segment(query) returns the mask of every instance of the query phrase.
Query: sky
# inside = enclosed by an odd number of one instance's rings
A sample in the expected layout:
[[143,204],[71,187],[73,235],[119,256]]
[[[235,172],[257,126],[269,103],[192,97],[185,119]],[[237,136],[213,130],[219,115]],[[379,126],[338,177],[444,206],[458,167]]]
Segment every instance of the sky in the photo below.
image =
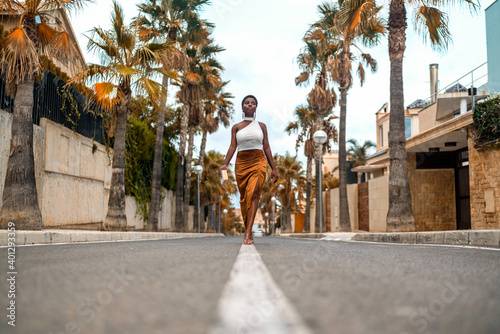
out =
[[[270,145],[273,153],[295,155],[296,136],[286,134],[284,130],[287,124],[294,121],[293,113],[296,106],[305,102],[311,87],[296,87],[293,79],[301,73],[295,60],[304,44],[302,39],[309,26],[319,18],[316,6],[322,1],[302,0],[213,0],[212,5],[205,8],[201,16],[216,25],[213,35],[217,43],[227,49],[219,55],[219,59],[225,68],[222,78],[230,81],[227,90],[234,95],[235,113],[230,127],[223,128],[208,137],[207,150],[215,150],[225,154],[230,143],[230,130],[231,126],[241,120],[241,99],[248,94],[254,94],[258,100],[257,119],[267,125]],[[433,52],[429,45],[425,45],[422,38],[415,34],[412,22],[412,9],[408,8],[407,41],[403,69],[405,106],[418,99],[425,99],[430,96],[429,63],[439,63],[439,84],[442,89],[486,61],[486,37],[484,11],[495,0],[485,0],[476,14],[471,14],[468,10],[458,8],[447,10],[453,42],[446,54]],[[361,88],[356,76],[347,100],[346,139],[354,138],[360,142],[367,140],[376,141],[376,121],[375,114],[389,99],[389,74],[390,65],[387,47],[387,38],[383,38],[378,46],[363,50],[378,61],[378,71],[373,74],[367,71],[365,83]],[[94,56],[86,52],[87,40],[84,36],[92,27],[99,26],[106,29],[110,27],[111,0],[99,0],[77,13],[71,13],[72,24],[87,62],[98,62]],[[136,4],[141,1],[119,1],[128,20],[137,15]],[[387,18],[389,0],[378,3],[384,6],[383,15]],[[302,147],[298,152],[298,158],[305,163]],[[197,149],[202,138],[196,138],[195,145]],[[339,115],[339,106],[334,108],[334,115]]]

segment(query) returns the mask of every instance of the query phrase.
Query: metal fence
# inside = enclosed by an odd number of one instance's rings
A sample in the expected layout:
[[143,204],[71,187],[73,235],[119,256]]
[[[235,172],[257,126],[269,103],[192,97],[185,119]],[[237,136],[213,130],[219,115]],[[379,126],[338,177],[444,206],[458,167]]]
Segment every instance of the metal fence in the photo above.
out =
[[[66,86],[66,82],[61,79],[49,71],[45,71],[39,83],[35,83],[34,90],[34,102],[32,118],[34,124],[39,125],[41,118],[47,118],[68,128],[82,135],[104,144],[106,134],[103,124],[102,110],[71,86]],[[14,99],[6,94],[6,87],[4,78],[0,75],[0,108],[12,113],[14,109]]]
[[3,75],[2,76],[0,72],[0,109],[6,110],[7,111],[11,113],[13,112],[14,103],[14,99],[9,96],[6,91],[6,84]]

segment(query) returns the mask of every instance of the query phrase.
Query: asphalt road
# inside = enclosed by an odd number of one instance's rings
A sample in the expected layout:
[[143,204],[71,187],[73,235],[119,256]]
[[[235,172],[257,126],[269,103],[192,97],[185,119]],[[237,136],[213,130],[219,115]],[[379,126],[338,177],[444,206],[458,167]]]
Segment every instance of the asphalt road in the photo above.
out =
[[[18,247],[16,251],[16,328],[7,325],[8,290],[7,273],[7,248],[0,248],[0,297],[3,313],[0,324],[1,333],[207,333],[218,320],[217,305],[241,246],[242,236],[188,239]],[[255,246],[275,282],[313,333],[500,333],[500,251],[468,248],[381,244],[277,238],[256,238]]]

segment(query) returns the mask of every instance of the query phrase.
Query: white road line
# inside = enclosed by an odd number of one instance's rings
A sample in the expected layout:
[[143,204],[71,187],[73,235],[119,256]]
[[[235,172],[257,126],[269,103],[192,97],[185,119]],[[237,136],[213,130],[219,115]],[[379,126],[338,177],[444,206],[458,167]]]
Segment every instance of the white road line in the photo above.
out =
[[229,333],[233,334],[246,333],[271,333],[275,334],[284,333],[308,334],[312,333],[306,326],[299,315],[273,280],[268,270],[262,261],[254,245],[242,245],[218,304],[218,324],[208,333],[213,334]]

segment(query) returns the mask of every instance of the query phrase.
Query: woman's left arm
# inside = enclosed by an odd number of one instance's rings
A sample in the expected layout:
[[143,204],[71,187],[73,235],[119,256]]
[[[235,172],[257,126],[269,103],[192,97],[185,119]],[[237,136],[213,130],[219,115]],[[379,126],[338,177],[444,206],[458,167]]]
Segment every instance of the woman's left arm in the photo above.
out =
[[263,141],[263,149],[266,156],[268,162],[272,170],[271,178],[274,184],[278,181],[278,175],[274,162],[269,143],[266,125],[263,123],[259,122],[260,127],[261,126],[263,133],[264,136]]

